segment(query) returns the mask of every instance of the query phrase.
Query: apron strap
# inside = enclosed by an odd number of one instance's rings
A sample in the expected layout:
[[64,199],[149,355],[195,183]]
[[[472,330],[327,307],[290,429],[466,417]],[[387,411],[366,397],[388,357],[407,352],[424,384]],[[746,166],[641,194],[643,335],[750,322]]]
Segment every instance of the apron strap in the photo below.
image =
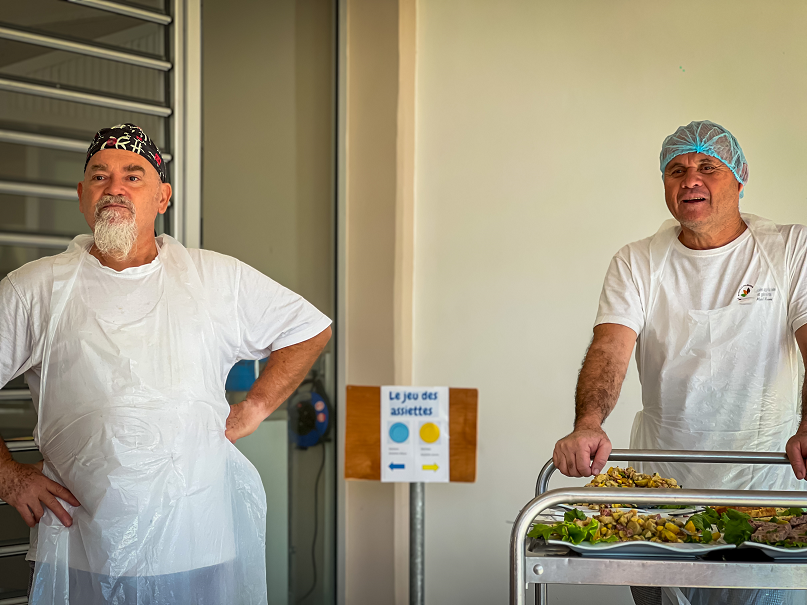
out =
[[752,214],[743,213],[741,216],[748,226],[762,257],[769,267],[783,304],[787,314],[790,294],[790,277],[787,269],[785,253],[786,249],[786,243],[776,224],[769,220]]
[[55,256],[52,268],[53,274],[53,283],[50,304],[50,315],[43,349],[39,404],[37,412],[37,420],[35,439],[36,444],[40,447],[40,430],[42,415],[42,404],[47,388],[47,378],[53,339],[66,304],[74,285],[81,266],[87,253],[93,242],[93,236],[84,234],[75,237],[69,245],[65,252]]

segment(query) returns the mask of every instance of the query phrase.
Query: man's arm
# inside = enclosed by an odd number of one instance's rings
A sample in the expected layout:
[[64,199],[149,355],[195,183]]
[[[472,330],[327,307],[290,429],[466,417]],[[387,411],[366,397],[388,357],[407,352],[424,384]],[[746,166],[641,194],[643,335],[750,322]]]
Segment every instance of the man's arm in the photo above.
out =
[[[66,488],[41,474],[42,464],[24,464],[16,463],[0,435],[0,498],[16,509],[29,527],[33,527],[44,514],[43,506],[50,508],[59,520],[68,528],[73,520],[58,501],[57,496],[75,506],[79,506],[79,502]],[[0,281],[0,389],[10,379],[31,365],[32,337],[29,324],[27,308],[10,279],[6,277]]]
[[578,379],[575,401],[575,420],[573,432],[556,443],[553,455],[554,464],[566,476],[581,477],[599,474],[605,465],[611,450],[611,443],[601,425],[616,405],[627,370],[631,353],[638,335],[630,328],[617,324],[600,324],[594,328],[594,337],[585,357]]
[[308,340],[272,352],[265,368],[252,387],[244,401],[231,407],[227,421],[225,435],[233,444],[238,439],[254,432],[261,423],[290,396],[303,380],[331,337],[331,328],[329,327],[318,335]]
[[[805,380],[802,390],[801,423],[795,435],[788,440],[786,447],[786,452],[789,459],[795,475],[800,480],[804,479],[807,475],[807,469],[804,464],[807,459],[807,380]],[[807,359],[807,324],[796,330],[795,337],[801,353],[803,361]]]

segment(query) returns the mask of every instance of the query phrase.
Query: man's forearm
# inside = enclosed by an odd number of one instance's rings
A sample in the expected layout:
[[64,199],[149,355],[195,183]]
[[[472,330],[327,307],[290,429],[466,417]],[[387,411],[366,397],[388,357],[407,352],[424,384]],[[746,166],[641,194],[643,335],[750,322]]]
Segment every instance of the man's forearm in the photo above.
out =
[[575,429],[600,427],[616,405],[627,370],[629,359],[635,340],[635,333],[628,328],[610,323],[595,327],[595,336],[585,358],[579,374],[575,398]]
[[331,337],[330,327],[318,335],[306,341],[272,352],[265,368],[247,395],[247,400],[259,404],[266,418],[289,397],[303,380]]

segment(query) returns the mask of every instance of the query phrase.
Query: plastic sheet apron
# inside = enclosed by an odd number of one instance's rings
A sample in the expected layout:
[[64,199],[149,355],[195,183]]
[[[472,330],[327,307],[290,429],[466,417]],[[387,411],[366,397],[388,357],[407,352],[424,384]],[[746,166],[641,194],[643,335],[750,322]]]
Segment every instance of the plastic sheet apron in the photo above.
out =
[[32,605],[243,605],[261,605],[267,602],[265,572],[265,494],[257,471],[224,436],[229,407],[224,397],[222,360],[214,358],[215,340],[204,289],[189,254],[179,243],[164,234],[159,256],[163,271],[161,296],[154,306],[123,325],[109,321],[93,310],[93,300],[84,300],[79,285],[89,262],[90,236],[78,236],[55,262],[50,321],[44,346],[40,401],[35,439],[45,459],[44,474],[70,489],[83,505],[75,508],[65,504],[75,523],[67,529],[48,511],[40,522]]
[[[788,321],[787,302],[790,281],[786,269],[784,239],[771,221],[743,213],[759,256],[759,275],[749,277],[755,296],[761,287],[774,288],[771,301],[733,299],[727,307],[708,311],[682,308],[675,294],[661,280],[680,227],[675,220],[666,221],[650,243],[651,280],[645,326],[639,339],[636,358],[642,387],[643,410],[636,415],[629,445],[637,449],[784,451],[785,443],[798,427],[798,369],[797,346]],[[684,488],[760,489],[781,490],[803,489],[789,466],[648,463],[644,469],[677,479]],[[725,600],[702,600],[712,591],[703,591],[691,603],[725,603]],[[676,605],[687,601],[665,600]],[[768,603],[752,599],[748,603]]]

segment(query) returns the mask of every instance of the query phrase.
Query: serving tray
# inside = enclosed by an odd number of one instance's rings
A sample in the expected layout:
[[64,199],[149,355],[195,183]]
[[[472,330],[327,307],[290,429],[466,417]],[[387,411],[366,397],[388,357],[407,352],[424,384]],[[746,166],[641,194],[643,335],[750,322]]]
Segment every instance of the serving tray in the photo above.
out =
[[807,559],[807,548],[782,547],[770,545],[752,541],[747,541],[742,543],[741,548],[754,548],[762,551],[769,556],[775,559]]

